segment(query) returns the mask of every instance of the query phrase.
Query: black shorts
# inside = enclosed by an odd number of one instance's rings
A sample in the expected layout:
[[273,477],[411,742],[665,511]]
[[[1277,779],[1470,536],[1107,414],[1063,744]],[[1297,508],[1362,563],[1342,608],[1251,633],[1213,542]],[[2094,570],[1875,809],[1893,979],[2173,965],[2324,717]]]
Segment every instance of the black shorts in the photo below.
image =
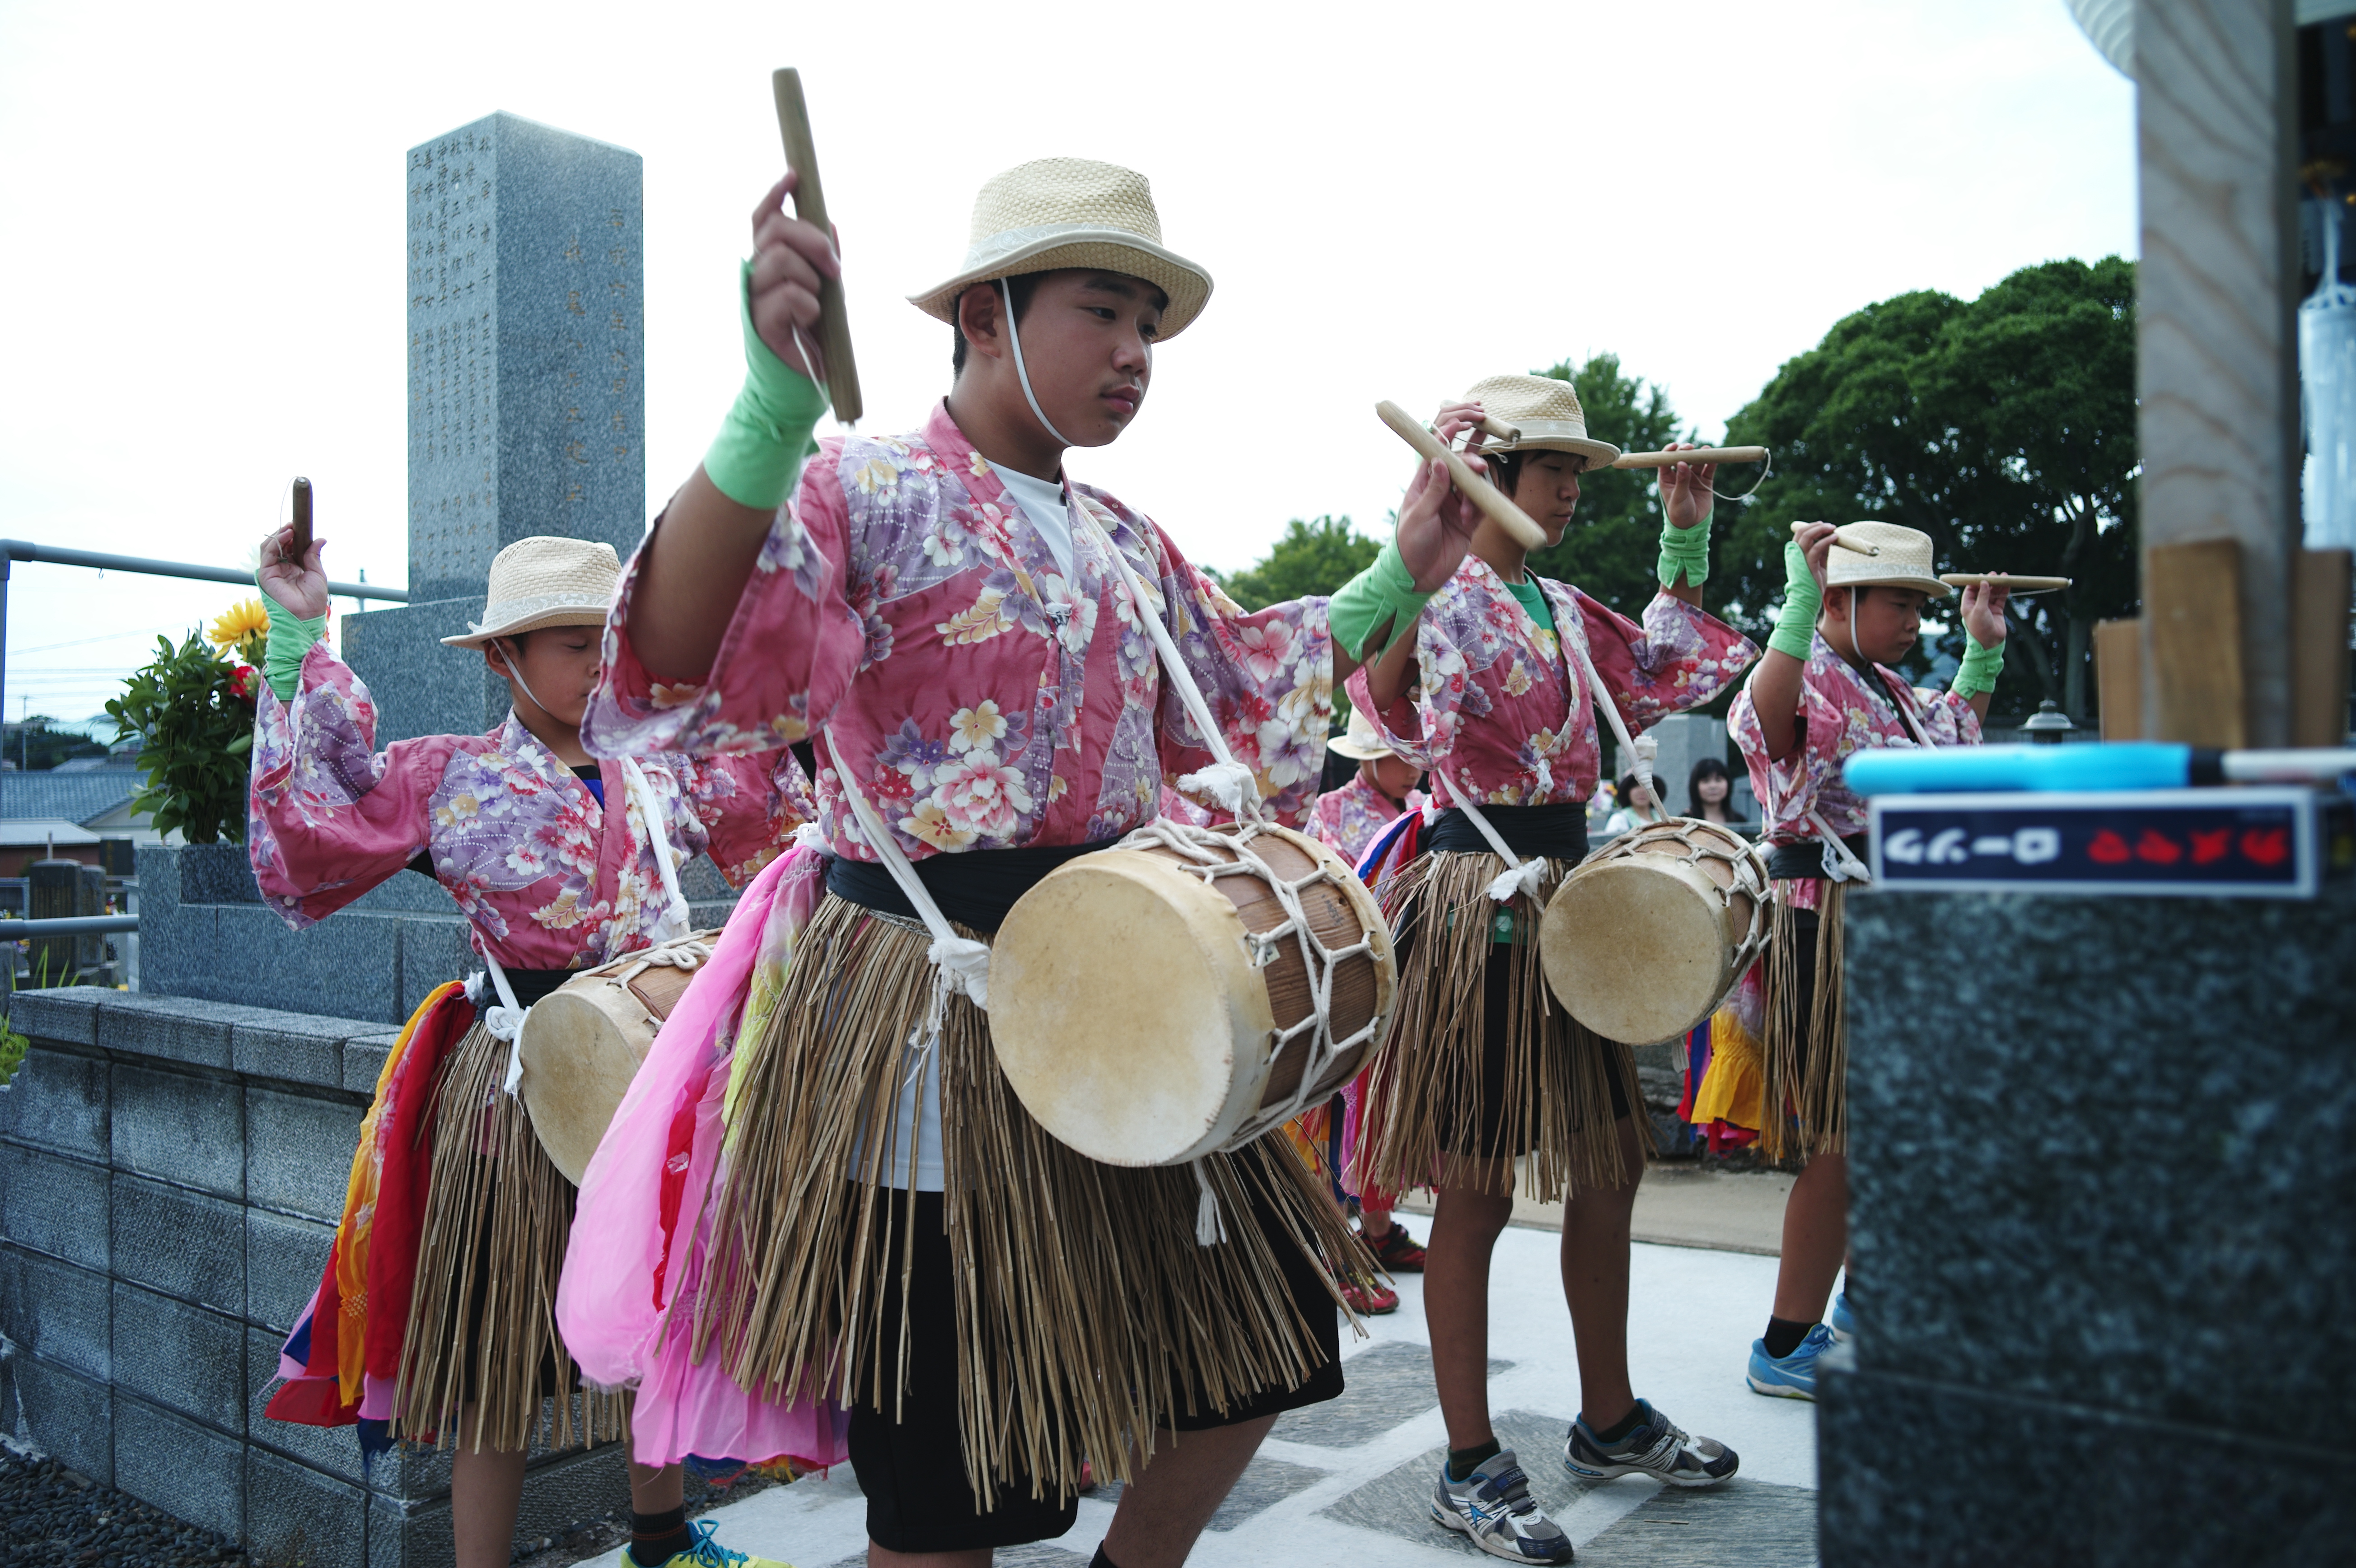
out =
[[[908,1326],[910,1380],[896,1421],[891,1412],[897,1383],[897,1356],[887,1356],[882,1381],[883,1409],[873,1408],[862,1398],[853,1404],[848,1438],[849,1457],[868,1503],[868,1531],[874,1543],[902,1552],[947,1552],[1015,1545],[1059,1537],[1076,1520],[1076,1499],[1033,1499],[1027,1475],[996,1492],[985,1512],[967,1482],[958,1410],[958,1349],[950,1248],[942,1222],[942,1193],[913,1194],[915,1232]],[[1284,1234],[1274,1215],[1255,1192],[1254,1219],[1267,1235],[1298,1307],[1324,1359],[1306,1381],[1297,1387],[1268,1390],[1220,1413],[1198,1392],[1193,1414],[1180,1413],[1172,1424],[1180,1433],[1237,1424],[1337,1397],[1343,1392],[1338,1314],[1313,1265]],[[890,1270],[881,1307],[882,1322],[896,1325],[901,1309],[900,1273]],[[878,1210],[907,1211],[906,1193]]]
[[[1493,943],[1483,973],[1480,1109],[1477,1118],[1468,1113],[1442,1142],[1448,1154],[1489,1159],[1517,1157],[1527,1153],[1536,1126],[1536,1116],[1525,1116],[1519,1147],[1506,1147],[1506,1071],[1509,1053],[1509,1003],[1515,951],[1511,944]],[[1632,1110],[1620,1072],[1608,1073],[1612,1114],[1615,1121],[1626,1118]]]

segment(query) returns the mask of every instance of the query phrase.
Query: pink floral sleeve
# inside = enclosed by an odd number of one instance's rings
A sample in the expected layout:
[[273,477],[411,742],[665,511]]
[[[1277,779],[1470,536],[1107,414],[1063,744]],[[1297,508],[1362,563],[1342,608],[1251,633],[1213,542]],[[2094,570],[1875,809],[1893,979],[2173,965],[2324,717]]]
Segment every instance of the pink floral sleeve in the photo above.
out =
[[811,818],[807,780],[790,751],[781,749],[769,752],[676,761],[691,808],[709,834],[708,852],[732,886],[742,889],[790,844],[795,828]]
[[283,704],[265,681],[259,691],[248,804],[248,854],[265,901],[297,928],[314,923],[401,871],[430,842],[433,795],[447,768],[457,737],[437,736],[396,742],[380,753],[372,748],[378,715],[365,684],[322,643],[311,646],[303,662],[294,702]]

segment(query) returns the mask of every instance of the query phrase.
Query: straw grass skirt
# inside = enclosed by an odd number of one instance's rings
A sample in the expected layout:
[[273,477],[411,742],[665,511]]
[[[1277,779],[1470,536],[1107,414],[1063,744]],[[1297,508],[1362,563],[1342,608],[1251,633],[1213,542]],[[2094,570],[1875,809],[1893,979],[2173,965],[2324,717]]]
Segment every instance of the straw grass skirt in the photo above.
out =
[[[1398,1005],[1390,1044],[1371,1071],[1364,1098],[1370,1126],[1361,1135],[1354,1174],[1359,1182],[1398,1192],[1435,1184],[1501,1193],[1515,1190],[1514,1157],[1526,1151],[1526,1196],[1547,1202],[1591,1189],[1616,1189],[1633,1179],[1622,1151],[1612,1091],[1615,1076],[1627,1106],[1641,1104],[1631,1047],[1601,1039],[1578,1023],[1547,989],[1536,937],[1546,901],[1574,864],[1550,859],[1541,892],[1500,907],[1486,890],[1505,867],[1494,854],[1435,852],[1410,860],[1383,889],[1383,901],[1401,953]],[[1489,1060],[1488,974],[1493,950],[1508,950],[1502,1079]],[[1494,943],[1492,923],[1505,906],[1515,916],[1511,944]]]
[[[1359,1247],[1322,1184],[1277,1137],[1200,1162],[1227,1228],[1224,1243],[1205,1248],[1194,1239],[1199,1189],[1193,1168],[1122,1168],[1090,1161],[1055,1140],[1023,1110],[995,1062],[985,1014],[959,995],[948,998],[938,1040],[946,1221],[955,1276],[960,1437],[971,1488],[982,1499],[1029,1476],[1033,1496],[1072,1496],[1086,1457],[1102,1477],[1128,1479],[1132,1442],[1204,1402],[1218,1412],[1266,1389],[1298,1387],[1324,1359],[1248,1202],[1255,1190],[1271,1205],[1290,1242],[1315,1262],[1358,1258]],[[716,1355],[737,1381],[771,1398],[819,1387],[882,1410],[886,1357],[904,1387],[909,1354],[905,1310],[883,1317],[887,1270],[906,1280],[911,1245],[884,1251],[873,1242],[896,1229],[876,1223],[916,1152],[890,1148],[912,1040],[922,1040],[935,986],[923,927],[827,896],[797,944],[783,996],[757,1036],[740,1047],[727,1141],[718,1179],[709,1268],[694,1317],[694,1356]]]
[[[1844,883],[1821,880],[1815,911],[1795,910],[1790,896],[1779,896],[1772,905],[1764,991],[1765,1093],[1759,1146],[1773,1158],[1847,1152],[1847,1061],[1844,999]],[[1804,914],[1816,915],[1813,942],[1805,939]]]
[[[573,1212],[573,1189],[541,1150],[521,1099],[502,1090],[510,1048],[477,1021],[444,1062],[433,1125],[434,1144],[417,1266],[395,1399],[395,1435],[475,1449],[523,1450],[538,1437],[553,1450],[612,1440],[626,1435],[623,1397],[579,1390],[577,1372],[558,1335],[553,1309]],[[460,1419],[468,1405],[476,1407],[471,1424]]]

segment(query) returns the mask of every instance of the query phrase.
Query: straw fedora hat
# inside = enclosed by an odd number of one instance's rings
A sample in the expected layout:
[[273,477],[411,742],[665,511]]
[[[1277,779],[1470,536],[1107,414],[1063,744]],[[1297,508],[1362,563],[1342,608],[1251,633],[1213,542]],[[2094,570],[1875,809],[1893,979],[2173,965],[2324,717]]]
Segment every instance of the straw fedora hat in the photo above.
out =
[[1336,754],[1361,762],[1395,754],[1393,750],[1363,710],[1353,706],[1344,734],[1329,739],[1328,749]]
[[1511,375],[1487,378],[1467,390],[1465,400],[1481,403],[1488,415],[1520,430],[1519,441],[1482,445],[1481,452],[1494,453],[1530,450],[1559,450],[1584,456],[1589,470],[1609,466],[1620,454],[1620,448],[1589,437],[1581,406],[1569,382],[1547,377]]
[[615,597],[620,573],[619,560],[611,544],[541,535],[518,540],[499,551],[490,568],[484,620],[469,624],[469,633],[440,639],[446,645],[478,649],[495,639],[554,626],[604,624]]
[[1946,596],[1954,591],[1935,575],[1933,544],[1928,534],[1904,526],[1861,520],[1838,527],[1826,559],[1826,586],[1829,589],[1881,586],[1916,589],[1934,598]]
[[1163,248],[1158,215],[1146,176],[1119,165],[1061,156],[1028,162],[993,176],[982,187],[974,207],[969,248],[958,273],[931,290],[908,298],[926,313],[954,325],[958,295],[975,283],[1061,268],[1108,271],[1144,279],[1161,288],[1170,300],[1159,325],[1158,339],[1173,338],[1199,315],[1213,290],[1212,279],[1203,268]]

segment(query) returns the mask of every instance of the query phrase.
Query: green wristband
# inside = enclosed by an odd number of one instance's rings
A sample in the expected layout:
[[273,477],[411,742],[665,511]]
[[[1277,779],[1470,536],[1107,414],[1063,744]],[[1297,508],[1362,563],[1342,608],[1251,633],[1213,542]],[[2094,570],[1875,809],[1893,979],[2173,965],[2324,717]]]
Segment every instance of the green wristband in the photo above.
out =
[[1813,651],[1815,623],[1821,609],[1821,590],[1797,540],[1787,541],[1784,551],[1786,572],[1785,603],[1768,641],[1768,647],[1805,662]]
[[1699,586],[1708,577],[1710,520],[1707,517],[1690,528],[1680,528],[1665,520],[1660,538],[1660,549],[1656,568],[1656,578],[1664,586],[1676,587],[1681,579],[1688,584]]
[[[1375,563],[1351,579],[1333,597],[1329,605],[1329,627],[1337,645],[1362,663],[1385,652],[1412,627],[1432,595],[1418,592],[1394,541],[1386,542]],[[1368,649],[1366,644],[1387,621],[1391,635],[1381,649]]]
[[326,614],[311,618],[299,617],[265,592],[261,595],[268,621],[268,633],[262,671],[264,678],[282,702],[291,702],[298,688],[301,664],[310,648],[323,638],[327,618]]
[[1967,649],[1951,683],[1951,691],[1965,699],[1995,689],[2004,664],[2004,645],[2002,641],[1992,647],[1983,645],[1966,630]]
[[829,406],[824,389],[788,367],[761,340],[751,318],[749,261],[741,273],[739,295],[747,370],[744,385],[703,460],[703,469],[713,485],[731,499],[752,509],[773,511],[784,503],[805,458],[816,449],[811,433]]

